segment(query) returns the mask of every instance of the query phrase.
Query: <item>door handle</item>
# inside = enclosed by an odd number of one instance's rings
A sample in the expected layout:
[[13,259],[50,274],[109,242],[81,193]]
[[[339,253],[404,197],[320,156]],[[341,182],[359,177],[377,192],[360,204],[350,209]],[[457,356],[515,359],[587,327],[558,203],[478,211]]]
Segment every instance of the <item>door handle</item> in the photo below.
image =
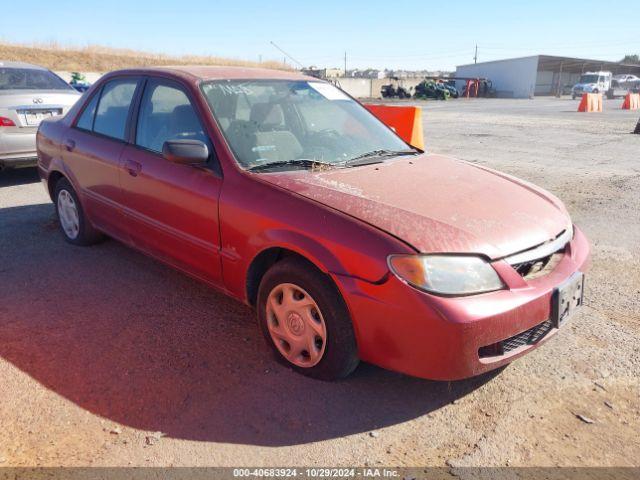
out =
[[65,147],[68,152],[72,152],[75,149],[76,145],[75,141],[71,139],[67,139],[65,143]]
[[135,177],[140,173],[141,169],[141,164],[137,162],[128,159],[126,160],[125,161],[124,166],[127,171],[131,176]]

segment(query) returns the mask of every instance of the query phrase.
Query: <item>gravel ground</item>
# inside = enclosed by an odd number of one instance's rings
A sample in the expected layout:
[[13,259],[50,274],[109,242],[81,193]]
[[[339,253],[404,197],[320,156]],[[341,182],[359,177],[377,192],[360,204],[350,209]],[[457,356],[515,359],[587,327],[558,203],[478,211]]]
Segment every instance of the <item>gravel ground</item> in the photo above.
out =
[[333,384],[309,380],[273,362],[249,309],[112,240],[91,248],[71,247],[59,235],[51,204],[33,170],[0,173],[0,466],[126,466],[130,465],[251,466],[319,465],[470,466],[640,465],[640,306],[640,136],[630,135],[639,113],[617,110],[620,101],[606,101],[603,114],[576,114],[577,102],[562,99],[480,100],[423,103],[425,136],[429,149],[503,170],[544,186],[565,201],[574,219],[593,242],[593,266],[587,278],[586,303],[562,332],[541,348],[498,373],[454,383],[424,381],[363,364],[349,380]]

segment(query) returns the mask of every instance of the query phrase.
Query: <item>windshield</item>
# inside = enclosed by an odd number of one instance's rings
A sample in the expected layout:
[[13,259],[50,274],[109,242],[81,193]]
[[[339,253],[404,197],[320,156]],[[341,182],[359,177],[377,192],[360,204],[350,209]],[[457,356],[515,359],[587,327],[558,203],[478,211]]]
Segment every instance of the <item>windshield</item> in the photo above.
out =
[[291,161],[300,160],[299,164],[316,161],[323,164],[335,165],[375,151],[404,152],[413,150],[358,103],[333,86],[324,82],[269,80],[243,80],[239,81],[216,81],[203,84],[202,89],[211,109],[238,161],[243,167],[256,169],[263,165],[280,163],[291,168]]
[[598,75],[581,75],[579,83],[585,84],[596,83],[598,82]]
[[47,70],[24,68],[0,68],[0,90],[68,90],[73,89],[64,80]]

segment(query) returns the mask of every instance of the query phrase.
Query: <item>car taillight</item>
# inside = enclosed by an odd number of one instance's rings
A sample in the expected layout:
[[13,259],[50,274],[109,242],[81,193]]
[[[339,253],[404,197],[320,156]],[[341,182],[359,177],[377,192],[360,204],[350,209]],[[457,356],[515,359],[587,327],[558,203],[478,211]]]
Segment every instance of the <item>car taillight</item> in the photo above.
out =
[[0,127],[10,127],[15,126],[15,124],[11,119],[4,117],[0,117]]

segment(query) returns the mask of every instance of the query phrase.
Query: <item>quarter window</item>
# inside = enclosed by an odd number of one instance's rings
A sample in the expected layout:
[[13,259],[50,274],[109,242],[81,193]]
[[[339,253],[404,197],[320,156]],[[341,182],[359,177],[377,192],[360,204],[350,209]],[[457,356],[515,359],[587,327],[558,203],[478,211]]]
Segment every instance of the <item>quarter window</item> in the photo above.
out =
[[130,106],[137,84],[137,79],[121,79],[110,81],[104,86],[95,117],[94,126],[93,131],[116,139],[125,140],[125,132],[128,114]]
[[145,90],[140,109],[136,134],[136,144],[142,147],[155,152],[161,152],[164,143],[169,140],[186,139],[198,140],[207,143],[203,128],[195,111],[186,94],[181,89],[168,85],[152,82]]
[[99,93],[94,95],[88,104],[85,108],[78,121],[76,125],[77,127],[82,129],[91,131],[93,128],[93,122],[95,114],[96,109],[100,95]]

